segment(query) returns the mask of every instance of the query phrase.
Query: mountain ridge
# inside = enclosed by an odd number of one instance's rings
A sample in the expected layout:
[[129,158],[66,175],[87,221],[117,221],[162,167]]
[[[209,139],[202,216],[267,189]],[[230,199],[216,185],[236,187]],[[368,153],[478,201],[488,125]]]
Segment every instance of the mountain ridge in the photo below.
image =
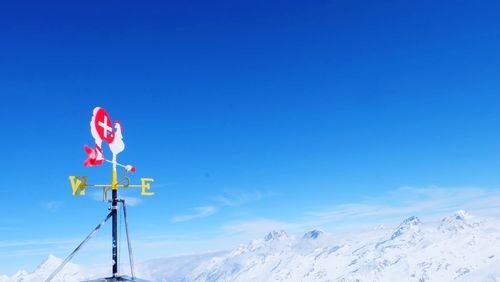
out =
[[[460,210],[443,218],[436,224],[425,223],[415,216],[406,218],[395,228],[376,228],[368,233],[364,232],[341,239],[338,235],[315,229],[307,232],[301,236],[289,235],[283,230],[273,230],[259,239],[255,239],[232,250],[198,255],[180,256],[145,261],[136,265],[137,276],[154,281],[303,281],[500,281],[500,229],[494,219],[480,219]],[[50,255],[34,272],[20,271],[12,276],[0,276],[0,282],[19,282],[42,281],[62,259]],[[70,263],[54,281],[76,281],[102,276],[102,273],[92,273],[88,268]]]

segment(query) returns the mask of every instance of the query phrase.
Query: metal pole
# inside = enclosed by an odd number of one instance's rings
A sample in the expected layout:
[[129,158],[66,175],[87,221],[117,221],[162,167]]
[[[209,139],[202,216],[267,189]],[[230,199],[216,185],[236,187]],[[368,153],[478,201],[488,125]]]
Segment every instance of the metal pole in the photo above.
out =
[[112,194],[112,199],[113,197],[112,204],[112,255],[113,265],[112,269],[113,277],[117,277],[118,275],[118,262],[117,231],[117,204],[116,200],[117,196],[117,191],[113,189]]
[[[115,166],[112,173],[112,205],[111,209],[112,217],[112,259],[113,263],[112,268],[113,277],[118,277],[118,257],[117,236],[117,207],[118,197],[117,193],[118,191],[116,186],[117,184],[117,174]],[[115,155],[114,157],[113,159],[115,159]]]
[[104,220],[96,226],[92,232],[78,245],[75,249],[59,266],[45,281],[46,282],[50,282],[58,273],[73,257],[86,242],[91,239],[91,238],[107,221],[112,215],[111,211]]

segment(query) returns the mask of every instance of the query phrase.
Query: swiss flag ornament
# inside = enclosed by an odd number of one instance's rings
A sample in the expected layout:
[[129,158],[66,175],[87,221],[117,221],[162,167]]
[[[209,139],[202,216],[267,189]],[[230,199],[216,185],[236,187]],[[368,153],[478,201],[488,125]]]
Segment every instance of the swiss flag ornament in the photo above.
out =
[[[115,121],[113,124],[109,115],[106,110],[100,107],[96,107],[93,111],[93,115],[90,124],[91,133],[95,141],[95,150],[85,144],[84,149],[87,154],[87,158],[84,163],[84,166],[95,166],[100,165],[106,161],[116,165],[124,167],[127,171],[134,172],[136,167],[129,165],[122,165],[116,162],[116,156],[124,150],[125,146],[122,135],[122,127],[120,121]],[[103,155],[102,145],[102,141],[106,141],[113,155],[113,160],[111,161],[105,159]]]
[[94,109],[94,124],[91,124],[92,127],[93,125],[98,134],[101,140],[105,140],[108,144],[113,142],[114,138],[114,134],[113,127],[111,120],[107,112],[102,108],[97,108],[97,113]]

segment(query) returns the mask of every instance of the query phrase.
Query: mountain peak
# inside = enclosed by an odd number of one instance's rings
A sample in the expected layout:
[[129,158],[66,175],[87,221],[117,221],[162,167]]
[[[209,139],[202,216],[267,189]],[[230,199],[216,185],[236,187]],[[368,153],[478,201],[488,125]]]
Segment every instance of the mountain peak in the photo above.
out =
[[411,216],[404,220],[403,221],[398,227],[394,233],[392,234],[391,239],[394,239],[400,236],[405,233],[409,230],[417,228],[421,223],[420,219],[419,218],[415,216]]
[[473,217],[470,214],[463,210],[459,210],[457,211],[452,215],[454,216],[456,220],[465,220]]
[[415,216],[410,216],[412,217],[409,217],[404,220],[403,221],[400,225],[400,226],[407,225],[417,225],[421,223],[420,219],[419,218]]
[[264,239],[265,241],[278,240],[286,238],[288,238],[288,234],[283,230],[278,230],[280,231],[274,230],[270,232],[264,237]]
[[310,239],[314,240],[322,236],[325,233],[321,230],[313,230],[304,234],[303,238],[306,239]]
[[475,221],[473,220],[473,216],[463,210],[458,210],[452,215],[446,217],[442,219],[441,224],[439,227],[440,230],[456,231],[465,229],[467,227],[472,227],[476,226],[480,223]]
[[49,254],[45,260],[41,263],[39,264],[37,268],[40,269],[50,269],[58,267],[62,262],[63,260],[57,257],[52,254]]

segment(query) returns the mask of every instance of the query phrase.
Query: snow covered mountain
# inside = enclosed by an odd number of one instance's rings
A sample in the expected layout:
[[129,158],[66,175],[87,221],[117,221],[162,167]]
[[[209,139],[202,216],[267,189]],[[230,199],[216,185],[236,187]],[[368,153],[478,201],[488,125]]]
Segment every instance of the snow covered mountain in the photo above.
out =
[[[4,276],[0,276],[0,282],[14,281],[18,282],[23,281],[43,281],[61,264],[63,260],[52,255],[49,255],[46,260],[39,264],[35,271],[29,272],[23,270],[19,271],[11,277]],[[68,263],[58,277],[57,281],[66,281],[71,282],[75,281],[80,281],[87,278],[84,267],[72,263]]]
[[[463,211],[459,211],[435,223],[422,223],[418,217],[413,216],[404,220],[394,229],[379,228],[342,236],[318,230],[313,230],[301,236],[288,235],[285,231],[272,231],[261,239],[254,240],[231,251],[198,255],[182,256],[146,261],[137,265],[138,276],[155,281],[500,281],[500,231],[497,220],[491,219],[479,219],[470,215]],[[51,256],[33,272],[21,271],[10,277],[0,275],[0,282],[41,281],[56,267],[61,260]],[[104,273],[91,273],[82,266],[70,264],[58,276],[56,281],[76,281],[96,277],[102,277]]]

